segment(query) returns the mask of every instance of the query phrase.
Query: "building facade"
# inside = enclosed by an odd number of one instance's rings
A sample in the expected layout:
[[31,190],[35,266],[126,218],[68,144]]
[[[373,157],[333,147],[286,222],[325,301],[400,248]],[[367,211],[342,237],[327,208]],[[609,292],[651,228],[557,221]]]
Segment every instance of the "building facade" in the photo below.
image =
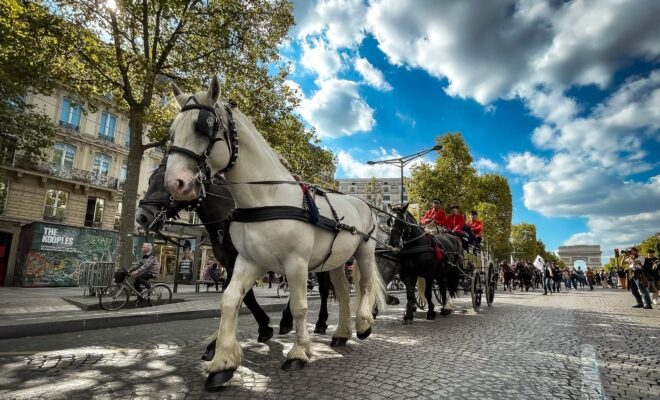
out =
[[[36,254],[19,254],[19,241],[48,240],[78,241],[77,236],[84,238],[109,238],[116,235],[122,213],[122,190],[125,179],[130,135],[127,119],[109,99],[96,99],[100,105],[93,113],[84,99],[73,96],[64,89],[57,89],[49,96],[28,94],[25,102],[35,105],[39,111],[50,117],[59,130],[45,161],[30,160],[20,154],[7,151],[2,155],[2,179],[0,183],[0,285],[52,286],[57,284],[41,277],[27,279],[31,266],[26,257],[36,257]],[[163,154],[158,148],[147,150],[143,156],[140,172],[138,198],[147,191],[149,176],[162,160]],[[72,276],[71,264],[62,271],[62,262],[54,254],[59,251],[45,242],[33,245],[32,249],[48,248],[50,253],[43,255],[42,263],[51,264],[39,268],[47,277],[58,271]],[[77,248],[60,251],[69,255],[76,252],[82,256],[97,257]],[[66,232],[66,236],[46,235],[45,232]],[[25,228],[32,223],[37,223],[36,228]],[[112,245],[116,247],[116,240],[111,240]],[[33,239],[25,235],[36,235]]]
[[[386,207],[391,204],[401,204],[401,193],[403,189],[400,178],[376,178],[382,192],[382,204]],[[357,196],[368,201],[370,195],[367,191],[367,186],[371,179],[372,178],[366,179],[338,179],[339,191],[345,193]],[[403,193],[403,202],[408,202],[408,196],[406,192]],[[409,180],[409,178],[404,178],[405,182]]]

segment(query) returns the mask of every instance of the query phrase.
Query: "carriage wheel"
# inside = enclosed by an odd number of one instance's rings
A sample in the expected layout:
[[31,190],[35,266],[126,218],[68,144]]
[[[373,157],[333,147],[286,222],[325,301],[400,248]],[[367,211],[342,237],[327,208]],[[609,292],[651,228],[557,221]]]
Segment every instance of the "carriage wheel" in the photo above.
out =
[[486,296],[487,304],[489,307],[493,304],[495,292],[497,288],[497,279],[494,272],[494,266],[490,262],[487,268],[486,279]]
[[442,301],[442,295],[440,290],[440,286],[435,282],[434,283],[432,289],[434,296],[438,302],[440,306],[444,305]]
[[479,311],[481,304],[481,300],[483,289],[482,276],[479,271],[475,270],[472,277],[471,288],[471,293],[473,309],[477,312]]

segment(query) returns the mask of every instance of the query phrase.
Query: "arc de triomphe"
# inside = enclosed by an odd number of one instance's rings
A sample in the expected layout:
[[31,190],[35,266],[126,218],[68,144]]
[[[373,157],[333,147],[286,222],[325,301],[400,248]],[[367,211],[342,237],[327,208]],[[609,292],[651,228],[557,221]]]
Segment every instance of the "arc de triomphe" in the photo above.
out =
[[601,256],[603,255],[599,245],[574,245],[572,246],[559,246],[558,252],[560,259],[564,261],[567,266],[573,266],[575,261],[581,260],[586,262],[587,267],[600,268],[602,264]]

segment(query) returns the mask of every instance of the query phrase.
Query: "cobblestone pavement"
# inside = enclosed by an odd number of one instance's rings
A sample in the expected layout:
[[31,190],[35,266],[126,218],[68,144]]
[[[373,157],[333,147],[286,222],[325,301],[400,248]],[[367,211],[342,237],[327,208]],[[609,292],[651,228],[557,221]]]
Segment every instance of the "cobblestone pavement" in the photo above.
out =
[[[632,310],[633,297],[624,291],[602,289],[541,296],[540,292],[507,294],[497,293],[495,306],[477,314],[470,310],[467,296],[462,297],[454,314],[428,322],[419,311],[413,325],[402,326],[403,306],[391,307],[379,316],[374,332],[366,341],[349,341],[348,347],[336,349],[329,348],[330,336],[312,335],[314,356],[311,363],[303,371],[287,372],[280,369],[285,353],[292,345],[293,334],[275,337],[267,344],[256,343],[256,325],[250,316],[241,316],[239,331],[244,353],[243,364],[228,387],[217,393],[205,393],[202,353],[209,336],[217,326],[218,320],[193,320],[0,341],[0,398],[15,399],[110,399],[125,398],[188,399],[230,397],[236,399],[379,399],[383,398],[522,399],[660,399],[660,310]],[[309,321],[314,321],[318,301],[310,303]],[[330,322],[336,322],[336,305],[331,305]],[[274,325],[279,316],[272,315]]]

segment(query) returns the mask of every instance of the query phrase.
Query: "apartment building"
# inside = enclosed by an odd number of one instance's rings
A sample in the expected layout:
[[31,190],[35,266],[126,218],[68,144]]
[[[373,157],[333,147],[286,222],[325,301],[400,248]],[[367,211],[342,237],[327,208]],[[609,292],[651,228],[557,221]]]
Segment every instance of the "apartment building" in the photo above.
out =
[[[47,96],[28,94],[26,101],[48,116],[59,129],[45,161],[34,160],[5,149],[0,157],[2,176],[0,183],[0,285],[52,286],[57,284],[56,279],[71,284],[75,277],[72,273],[73,264],[83,259],[114,259],[117,241],[117,231],[121,217],[123,184],[125,180],[130,133],[127,119],[110,99],[96,99],[100,106],[92,112],[85,99],[77,98],[62,88]],[[149,149],[143,157],[139,183],[139,194],[145,193],[150,172],[158,166],[163,156],[159,149]]]
[[[402,187],[400,178],[376,178],[382,191],[382,201],[385,206],[392,204],[397,204],[401,203],[401,197]],[[367,184],[371,181],[371,177],[367,179],[338,179],[339,187],[339,191],[345,193],[355,195],[366,200],[367,200],[367,195],[366,190]],[[403,197],[403,201],[408,202],[408,195],[404,190]],[[409,178],[404,178],[405,182],[409,180]]]

